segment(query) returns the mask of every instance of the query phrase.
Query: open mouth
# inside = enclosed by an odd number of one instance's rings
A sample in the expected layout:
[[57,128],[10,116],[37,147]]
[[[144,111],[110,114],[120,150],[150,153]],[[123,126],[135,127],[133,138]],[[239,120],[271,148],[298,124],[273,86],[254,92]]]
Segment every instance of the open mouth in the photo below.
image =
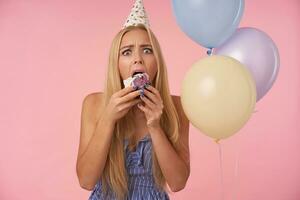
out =
[[133,77],[137,74],[142,74],[144,72],[140,72],[136,71],[138,72],[134,72],[132,76]]

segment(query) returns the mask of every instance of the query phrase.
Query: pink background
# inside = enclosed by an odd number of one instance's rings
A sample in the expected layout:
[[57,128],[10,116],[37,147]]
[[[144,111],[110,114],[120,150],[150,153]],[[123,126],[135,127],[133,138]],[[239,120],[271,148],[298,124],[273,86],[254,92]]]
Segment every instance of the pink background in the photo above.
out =
[[[32,0],[23,1],[17,0],[0,0],[0,87],[1,95],[0,106],[1,110],[0,123],[1,127],[0,152],[0,200],[23,200],[27,199],[60,200],[87,199],[90,192],[80,188],[77,180],[75,168],[79,136],[81,106],[83,98],[90,93],[102,90],[110,44],[113,37],[123,24],[132,6],[132,0],[89,1],[77,0],[51,0],[46,1]],[[272,89],[257,105],[257,111],[239,133],[222,142],[224,171],[225,199],[232,199],[233,194],[237,195],[236,199],[249,200],[300,200],[300,194],[300,119],[300,72],[297,47],[300,43],[299,34],[300,0],[247,0],[243,17],[240,26],[247,26],[259,28],[271,36],[279,48],[281,59],[281,68],[277,79]],[[206,56],[206,50],[189,39],[177,26],[171,8],[171,0],[144,0],[152,28],[159,39],[167,64],[172,94],[180,95],[180,84],[188,67],[197,60]],[[191,174],[186,189],[171,195],[171,199],[191,199],[214,200],[220,199],[220,176],[218,146],[210,139],[191,126],[190,132]],[[237,153],[239,154],[238,178],[233,182],[235,161]]]

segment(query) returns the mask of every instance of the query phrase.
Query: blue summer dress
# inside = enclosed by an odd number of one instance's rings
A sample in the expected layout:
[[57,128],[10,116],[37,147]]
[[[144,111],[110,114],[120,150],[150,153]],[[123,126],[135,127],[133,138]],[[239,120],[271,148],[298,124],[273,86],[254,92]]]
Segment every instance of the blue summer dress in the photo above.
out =
[[[159,190],[155,185],[154,178],[152,172],[152,158],[151,153],[152,147],[152,143],[150,134],[148,134],[138,142],[137,146],[135,151],[129,151],[127,147],[128,145],[128,141],[129,140],[125,139],[124,144],[126,155],[126,162],[125,164],[127,172],[129,178],[128,189],[129,190],[126,200],[169,200],[168,194],[164,191]],[[101,179],[100,179],[93,190],[88,200],[115,200],[114,194],[107,197],[105,197],[101,189]]]

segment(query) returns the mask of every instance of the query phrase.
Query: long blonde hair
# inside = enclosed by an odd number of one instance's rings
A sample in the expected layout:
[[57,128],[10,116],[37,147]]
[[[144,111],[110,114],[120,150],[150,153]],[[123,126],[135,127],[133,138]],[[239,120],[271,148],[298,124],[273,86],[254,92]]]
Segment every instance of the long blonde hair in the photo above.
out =
[[[124,35],[128,32],[134,29],[141,29],[147,31],[153,50],[158,69],[157,73],[152,84],[160,93],[162,99],[164,104],[163,114],[162,114],[160,123],[163,130],[169,140],[173,146],[178,146],[179,130],[179,118],[170,93],[168,82],[166,65],[163,58],[158,40],[150,29],[142,25],[131,26],[121,30],[113,39],[109,55],[109,60],[103,96],[102,106],[106,106],[114,93],[120,90],[124,87],[118,68],[119,52],[121,41]],[[109,188],[111,188],[117,199],[124,199],[128,192],[128,178],[125,166],[125,157],[124,142],[125,136],[129,137],[129,145],[128,147],[132,149],[135,145],[133,142],[135,138],[134,117],[131,109],[127,114],[116,123],[106,163],[101,178],[103,192],[107,194]],[[159,189],[170,192],[166,186],[166,181],[159,166],[156,156],[152,147],[152,169],[155,182]]]

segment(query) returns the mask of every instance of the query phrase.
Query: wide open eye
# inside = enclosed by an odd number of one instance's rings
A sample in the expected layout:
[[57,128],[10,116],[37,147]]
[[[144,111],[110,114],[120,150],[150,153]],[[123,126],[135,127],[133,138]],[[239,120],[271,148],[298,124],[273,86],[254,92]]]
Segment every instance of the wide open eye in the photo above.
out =
[[122,54],[124,56],[130,55],[131,54],[131,50],[129,49],[127,49],[123,51]]
[[149,54],[153,53],[153,50],[150,48],[144,48],[144,53]]

